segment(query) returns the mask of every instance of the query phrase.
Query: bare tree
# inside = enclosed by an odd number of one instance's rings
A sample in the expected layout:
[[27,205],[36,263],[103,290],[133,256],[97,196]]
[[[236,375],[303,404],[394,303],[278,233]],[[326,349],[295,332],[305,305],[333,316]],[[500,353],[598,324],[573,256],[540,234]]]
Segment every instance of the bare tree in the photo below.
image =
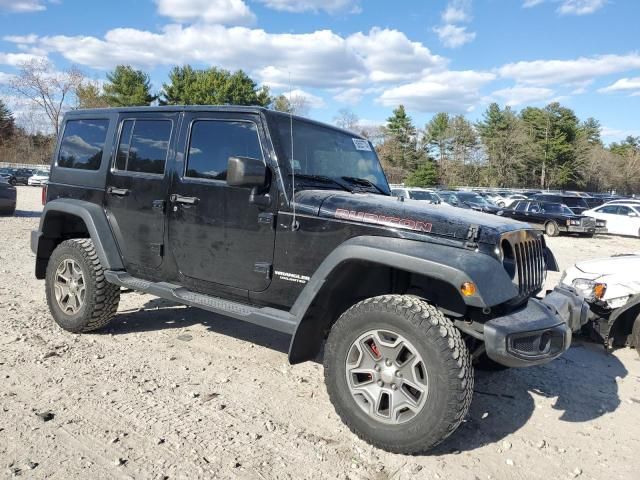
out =
[[359,127],[359,118],[351,109],[347,108],[343,108],[339,110],[337,115],[333,118],[335,125],[341,128],[352,131],[357,131]]
[[77,68],[72,67],[64,71],[56,71],[53,65],[47,59],[35,59],[20,65],[19,73],[10,82],[9,87],[17,94],[27,99],[38,107],[45,115],[49,122],[53,133],[58,134],[61,117],[69,106],[70,99],[75,93],[78,87],[82,83],[84,76]]

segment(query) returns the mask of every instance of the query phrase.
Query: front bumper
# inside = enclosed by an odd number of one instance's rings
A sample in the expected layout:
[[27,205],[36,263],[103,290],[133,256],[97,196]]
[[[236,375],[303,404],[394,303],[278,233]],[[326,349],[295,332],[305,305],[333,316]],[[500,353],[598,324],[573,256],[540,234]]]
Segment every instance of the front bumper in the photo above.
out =
[[589,307],[573,288],[557,287],[542,300],[531,298],[524,307],[501,317],[495,318],[484,324],[484,337],[486,353],[492,360],[509,367],[521,367],[544,364],[562,355],[571,345],[572,331],[578,331],[587,321]]
[[566,227],[566,231],[572,233],[588,233],[593,234],[597,231],[596,227],[586,227],[579,225],[570,225]]

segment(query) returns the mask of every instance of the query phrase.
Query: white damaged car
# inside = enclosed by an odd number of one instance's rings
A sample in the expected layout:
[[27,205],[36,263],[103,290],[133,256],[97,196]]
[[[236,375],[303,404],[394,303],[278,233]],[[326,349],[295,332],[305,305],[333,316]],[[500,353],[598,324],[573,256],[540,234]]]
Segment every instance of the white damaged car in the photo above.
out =
[[608,348],[627,346],[635,347],[640,355],[640,254],[626,254],[611,257],[579,262],[565,271],[562,275],[560,283],[574,288],[583,295],[589,304],[591,312],[589,325],[592,334],[604,341]]

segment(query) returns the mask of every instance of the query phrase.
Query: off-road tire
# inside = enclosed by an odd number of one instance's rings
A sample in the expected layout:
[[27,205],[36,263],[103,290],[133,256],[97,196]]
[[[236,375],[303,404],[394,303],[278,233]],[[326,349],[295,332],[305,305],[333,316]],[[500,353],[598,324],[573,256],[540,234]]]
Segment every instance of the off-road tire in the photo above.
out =
[[[47,268],[46,277],[46,295],[49,308],[56,323],[65,330],[75,333],[85,333],[105,327],[113,318],[116,314],[120,298],[120,288],[106,281],[103,268],[96,253],[93,243],[90,239],[70,239],[59,244],[50,257]],[[65,259],[72,259],[80,265],[85,280],[86,290],[84,303],[76,314],[67,314],[60,307],[55,297],[54,281],[58,265]]]
[[[389,452],[405,454],[415,454],[427,451],[441,442],[458,428],[468,411],[472,400],[474,378],[470,355],[460,334],[450,321],[435,307],[416,297],[405,295],[384,295],[363,300],[344,312],[333,326],[325,346],[324,359],[325,381],[329,395],[338,415],[351,431],[366,442]],[[353,342],[363,333],[376,328],[389,329],[411,340],[423,359],[427,371],[428,385],[426,403],[417,415],[407,422],[396,424],[385,424],[371,417],[358,406],[352,396],[346,378],[346,360],[348,351]]]
[[545,233],[550,237],[556,237],[559,235],[560,231],[559,227],[555,221],[550,221],[545,224]]

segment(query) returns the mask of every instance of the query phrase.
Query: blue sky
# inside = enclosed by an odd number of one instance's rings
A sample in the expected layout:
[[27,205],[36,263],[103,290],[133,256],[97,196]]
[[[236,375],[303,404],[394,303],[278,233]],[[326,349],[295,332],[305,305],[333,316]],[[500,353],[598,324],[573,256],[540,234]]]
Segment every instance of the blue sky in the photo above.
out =
[[395,105],[403,103],[420,128],[437,110],[464,114],[476,120],[491,100],[518,109],[526,105],[542,106],[554,99],[575,110],[580,118],[592,116],[601,121],[607,142],[631,134],[640,136],[640,37],[637,33],[640,2],[631,0],[176,0],[0,0],[0,90],[11,104],[12,98],[4,87],[20,63],[34,57],[47,57],[59,70],[75,64],[89,76],[98,79],[118,63],[132,64],[149,72],[158,90],[172,65],[187,63],[198,66],[214,65],[230,69],[241,68],[277,93],[289,91],[289,77],[296,94],[307,97],[312,117],[330,122],[340,108],[350,108],[366,123],[384,122]]

